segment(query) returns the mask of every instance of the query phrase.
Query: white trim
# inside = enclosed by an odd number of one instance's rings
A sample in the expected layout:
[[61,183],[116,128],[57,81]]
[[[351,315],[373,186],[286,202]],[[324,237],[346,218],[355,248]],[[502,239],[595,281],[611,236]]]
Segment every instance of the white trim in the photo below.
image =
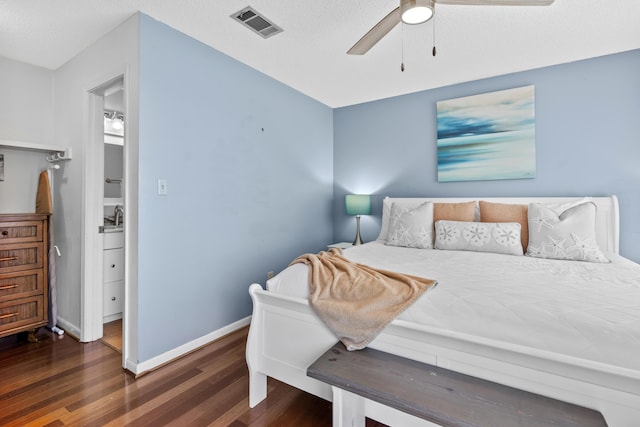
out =
[[96,177],[103,175],[104,166],[98,146],[103,144],[102,135],[103,97],[94,93],[99,87],[94,87],[85,91],[83,115],[83,139],[85,143],[83,147],[82,196],[82,211],[81,288],[81,327],[80,342],[90,342],[101,338],[103,334],[103,301],[102,282],[103,268],[102,260],[103,236],[97,232],[100,224],[97,219],[103,216],[101,210],[104,188]]
[[122,366],[128,369],[129,360],[138,360],[138,354],[138,292],[137,288],[138,270],[137,265],[138,237],[138,178],[139,166],[138,153],[138,126],[139,84],[137,76],[138,71],[132,72],[130,65],[126,65],[123,77],[123,90],[124,112],[127,122],[124,131],[124,138],[126,142],[123,151],[123,177],[124,183],[122,187],[125,210],[124,219],[126,226],[124,233],[125,261],[125,284],[124,295]]
[[123,318],[123,314],[121,313],[118,313],[114,314],[103,317],[103,324],[112,322]]
[[136,375],[140,375],[172,361],[220,338],[244,327],[251,323],[251,316],[248,316],[231,324],[182,345],[150,359],[136,364],[131,361],[127,361],[126,368]]
[[56,326],[64,330],[67,334],[77,338],[81,337],[80,336],[80,330],[78,327],[67,320],[63,318],[58,315],[57,320]]

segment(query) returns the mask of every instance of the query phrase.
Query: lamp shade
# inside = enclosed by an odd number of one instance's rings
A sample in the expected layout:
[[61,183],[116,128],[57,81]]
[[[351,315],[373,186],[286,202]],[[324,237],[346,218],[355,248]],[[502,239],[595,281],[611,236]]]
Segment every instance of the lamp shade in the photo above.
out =
[[371,195],[346,195],[346,203],[345,203],[347,215],[371,215]]

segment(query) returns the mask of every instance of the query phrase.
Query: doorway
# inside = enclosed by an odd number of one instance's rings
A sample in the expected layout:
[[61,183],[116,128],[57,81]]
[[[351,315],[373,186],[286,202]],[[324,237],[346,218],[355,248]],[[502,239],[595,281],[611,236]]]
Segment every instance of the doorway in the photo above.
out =
[[86,106],[87,113],[84,164],[85,199],[83,216],[84,222],[83,231],[81,317],[81,341],[88,342],[106,338],[110,346],[115,348],[123,354],[123,367],[125,363],[126,312],[125,307],[126,281],[125,277],[126,251],[125,243],[126,223],[125,190],[126,177],[124,148],[127,140],[126,119],[126,91],[124,74],[119,74],[87,91]]
[[101,339],[104,343],[122,353],[122,321],[124,309],[124,267],[125,261],[124,234],[124,146],[125,142],[124,131],[126,124],[124,112],[124,97],[123,78],[119,80],[105,90],[103,99],[104,129],[103,157],[104,161],[103,227],[101,231],[105,234],[103,242],[103,335]]

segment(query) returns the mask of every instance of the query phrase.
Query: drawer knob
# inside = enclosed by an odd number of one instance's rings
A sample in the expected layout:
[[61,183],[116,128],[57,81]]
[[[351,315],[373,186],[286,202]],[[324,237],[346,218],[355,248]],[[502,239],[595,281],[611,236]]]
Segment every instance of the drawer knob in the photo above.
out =
[[9,234],[7,230],[4,230],[0,233],[4,236],[7,236]]
[[111,301],[115,301],[116,299],[115,295],[114,297],[111,297]]
[[115,264],[111,264],[111,268],[115,268]]

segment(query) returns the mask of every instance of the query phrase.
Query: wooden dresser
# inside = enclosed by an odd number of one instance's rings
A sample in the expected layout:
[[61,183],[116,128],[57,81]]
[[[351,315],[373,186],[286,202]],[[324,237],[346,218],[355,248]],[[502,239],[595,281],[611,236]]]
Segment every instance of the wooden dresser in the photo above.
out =
[[37,214],[0,214],[0,337],[14,334],[25,331],[29,331],[29,341],[35,341],[35,333],[39,327],[46,325],[48,320],[48,248],[47,215]]

